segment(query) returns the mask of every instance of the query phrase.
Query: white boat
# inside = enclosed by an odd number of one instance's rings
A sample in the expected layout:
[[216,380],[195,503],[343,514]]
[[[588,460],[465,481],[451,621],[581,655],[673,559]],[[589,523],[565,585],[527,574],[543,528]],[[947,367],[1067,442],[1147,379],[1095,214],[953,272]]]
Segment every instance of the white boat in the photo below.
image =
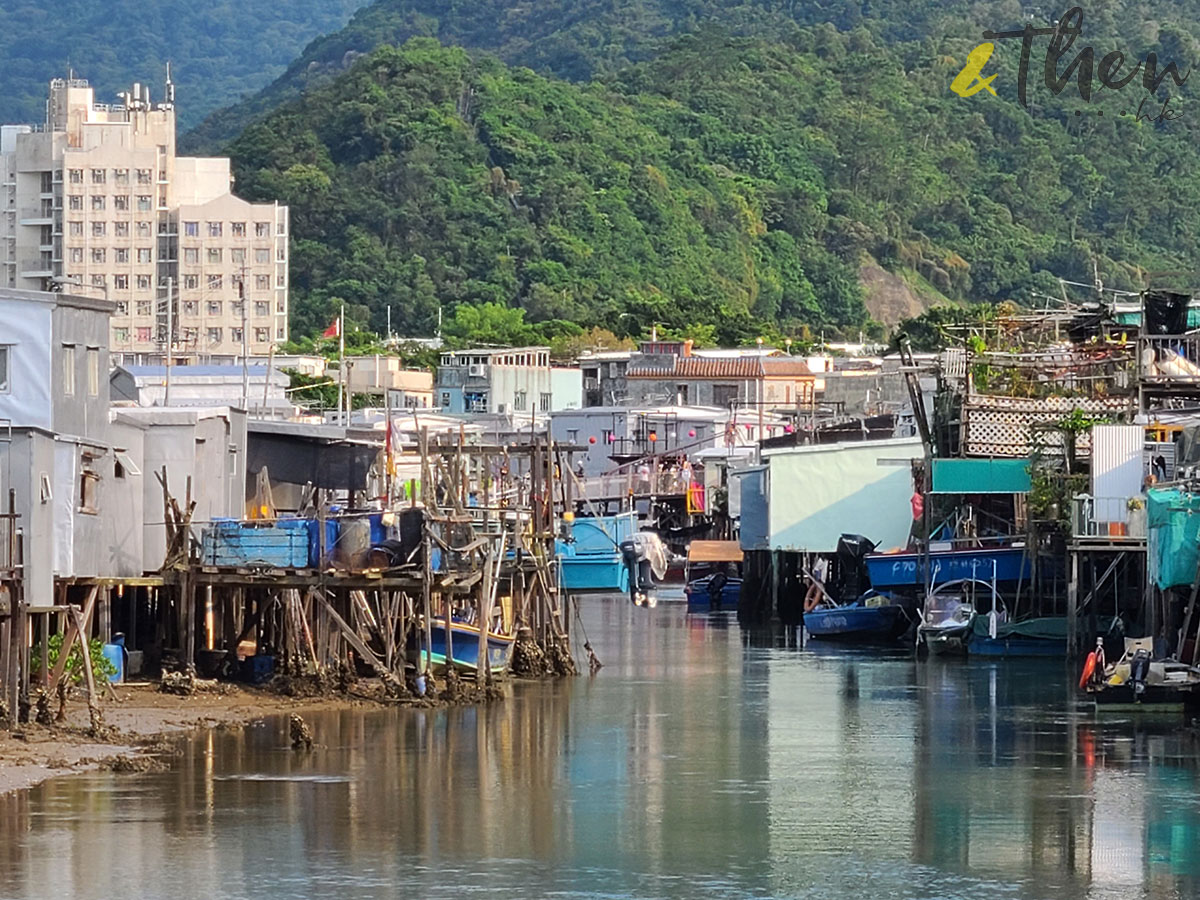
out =
[[923,646],[932,655],[965,654],[976,620],[980,614],[990,615],[995,624],[1003,624],[1007,619],[1007,611],[993,584],[977,579],[960,579],[937,586],[927,597],[917,629],[918,647]]

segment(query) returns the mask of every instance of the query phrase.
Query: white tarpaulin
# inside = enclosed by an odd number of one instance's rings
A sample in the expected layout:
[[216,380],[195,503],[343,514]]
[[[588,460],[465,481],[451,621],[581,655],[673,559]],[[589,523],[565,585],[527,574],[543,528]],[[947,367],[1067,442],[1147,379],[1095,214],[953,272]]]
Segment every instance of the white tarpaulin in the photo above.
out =
[[906,545],[912,524],[911,499],[914,489],[910,462],[924,456],[919,438],[906,438],[797,448],[769,454],[769,464],[769,528],[771,549],[787,551],[834,552],[841,534],[862,534],[884,550]]
[[1092,470],[1092,495],[1095,499],[1096,516],[1100,521],[1128,522],[1128,499],[1141,495],[1144,475],[1143,449],[1144,441],[1144,427],[1139,425],[1095,425],[1092,430],[1091,466]]

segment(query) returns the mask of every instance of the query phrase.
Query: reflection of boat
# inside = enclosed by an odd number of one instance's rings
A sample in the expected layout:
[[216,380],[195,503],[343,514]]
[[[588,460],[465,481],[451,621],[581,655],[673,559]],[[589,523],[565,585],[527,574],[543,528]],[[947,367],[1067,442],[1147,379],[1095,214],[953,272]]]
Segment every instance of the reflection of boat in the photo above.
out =
[[863,598],[848,604],[820,607],[804,614],[804,625],[810,637],[825,640],[865,643],[885,643],[897,640],[909,627],[910,619],[904,607],[881,595],[876,595]]
[[1153,660],[1153,638],[1125,638],[1124,653],[1118,661],[1106,667],[1103,675],[1086,681],[1082,686],[1087,696],[1101,706],[1200,707],[1200,668],[1170,659]]
[[[1023,545],[1007,543],[989,547],[954,549],[950,542],[930,544],[929,561],[931,581],[934,585],[955,581],[988,578],[1000,583],[1016,582],[1029,578],[1030,564]],[[922,586],[925,582],[924,554],[920,552],[874,553],[865,556],[865,562],[872,587],[877,590]]]
[[[981,615],[975,621],[967,648],[968,654],[988,656],[1026,656],[1066,657],[1068,648],[1068,621],[1066,617],[1038,617],[1009,622],[1001,620],[993,623],[989,617]],[[1123,626],[1119,619],[1101,617],[1098,622],[1101,632],[1107,634],[1122,634]]]
[[[1005,610],[992,584],[975,579],[961,579],[942,584],[931,591],[925,603],[917,633],[918,643],[926,648],[931,655],[936,655],[965,652],[980,611]],[[987,599],[985,604],[980,603],[980,591]]]
[[[742,584],[741,569],[744,554],[737,541],[694,541],[689,545],[685,578],[685,591],[689,606],[717,609],[737,609]],[[725,576],[725,582],[720,591],[719,597],[713,597],[712,582],[722,571]]]

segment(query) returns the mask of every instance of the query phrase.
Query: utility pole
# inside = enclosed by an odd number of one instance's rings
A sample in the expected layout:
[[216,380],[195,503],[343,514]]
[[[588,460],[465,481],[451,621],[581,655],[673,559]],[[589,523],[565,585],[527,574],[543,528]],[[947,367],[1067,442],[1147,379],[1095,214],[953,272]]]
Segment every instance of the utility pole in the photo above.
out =
[[171,379],[173,356],[173,335],[174,327],[173,304],[173,278],[167,276],[166,283],[166,344],[164,405],[170,407]]

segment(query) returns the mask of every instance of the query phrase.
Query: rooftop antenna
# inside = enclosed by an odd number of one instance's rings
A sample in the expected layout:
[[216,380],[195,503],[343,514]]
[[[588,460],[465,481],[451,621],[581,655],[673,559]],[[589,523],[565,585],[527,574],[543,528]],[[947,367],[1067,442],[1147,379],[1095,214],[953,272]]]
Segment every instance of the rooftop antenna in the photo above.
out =
[[166,105],[173,105],[175,100],[175,87],[172,80],[171,71],[171,63],[167,60],[166,67],[165,102]]

